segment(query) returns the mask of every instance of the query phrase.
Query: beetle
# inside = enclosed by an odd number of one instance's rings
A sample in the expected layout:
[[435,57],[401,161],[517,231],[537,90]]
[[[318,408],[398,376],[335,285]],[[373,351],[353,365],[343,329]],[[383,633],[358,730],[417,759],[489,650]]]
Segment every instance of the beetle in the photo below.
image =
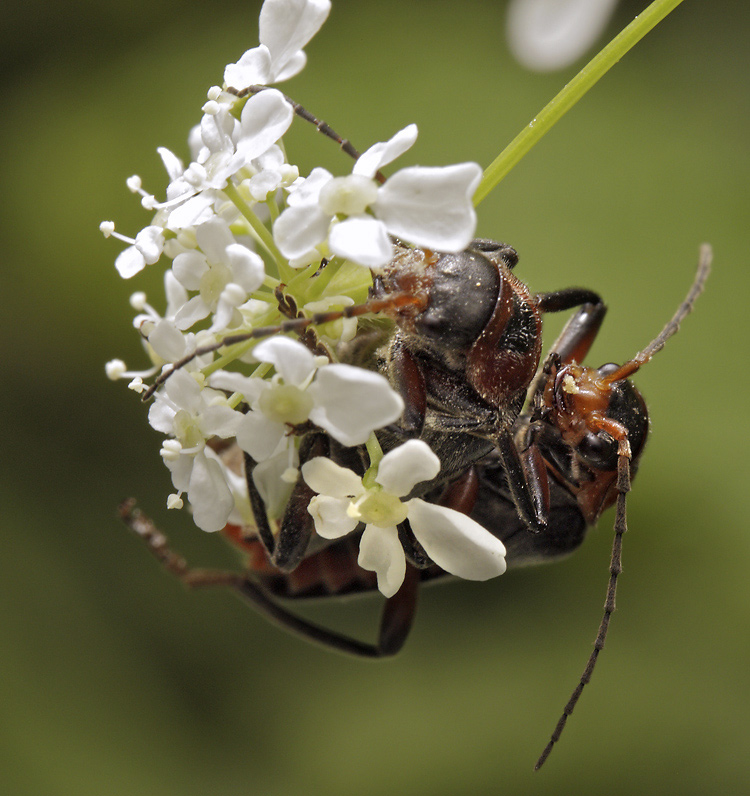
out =
[[[425,498],[469,514],[505,543],[509,567],[551,560],[575,551],[603,511],[616,502],[615,531],[603,617],[584,671],[534,768],[539,769],[548,758],[592,673],[604,644],[615,603],[617,582],[621,567],[622,536],[627,529],[626,498],[650,429],[645,400],[628,378],[653,357],[677,330],[701,293],[710,270],[711,249],[703,245],[693,286],[671,320],[650,344],[622,366],[607,364],[596,369],[581,365],[607,313],[601,299],[583,303],[562,332],[529,389],[529,408],[515,417],[508,432],[522,472],[525,486],[533,491],[534,507],[542,521],[533,531],[518,504],[513,470],[499,445],[473,461],[447,485],[429,483]],[[273,623],[332,649],[363,657],[385,657],[398,653],[408,635],[415,615],[419,584],[447,574],[429,560],[408,529],[408,519],[398,528],[409,564],[402,587],[384,605],[376,643],[367,643],[300,618],[278,600],[374,591],[377,585],[375,574],[358,567],[356,534],[328,543],[313,537],[311,522],[303,516],[312,493],[300,477],[294,490],[277,538],[272,534],[262,500],[252,478],[252,462],[246,462],[250,498],[258,529],[253,533],[232,525],[223,529],[226,536],[247,555],[245,573],[195,570],[169,548],[167,540],[130,500],[121,505],[121,516],[128,526],[145,540],[154,555],[189,587],[229,586]],[[361,449],[332,449],[334,442],[322,432],[313,432],[302,439],[301,460],[324,454],[340,460],[363,454]],[[423,429],[430,416],[427,387],[416,381],[420,392],[411,411]],[[272,555],[290,544],[298,561],[286,572],[276,565]],[[561,301],[547,294],[537,299],[537,304],[555,306],[568,300],[569,291]],[[433,437],[440,449],[456,440],[450,435]],[[425,385],[436,381],[428,371],[421,371]],[[389,351],[398,346],[398,333],[391,342]],[[421,359],[428,346],[417,347]],[[293,522],[305,523],[303,533]],[[466,452],[456,457],[465,464]],[[453,425],[454,433],[468,433]],[[470,429],[476,417],[470,414]]]
[[[462,475],[472,464],[494,451],[502,462],[514,503],[523,522],[535,533],[546,527],[539,499],[527,482],[527,471],[513,437],[513,427],[538,368],[541,348],[541,314],[600,299],[596,294],[578,288],[534,296],[512,272],[519,258],[513,248],[505,244],[478,238],[464,252],[443,254],[397,245],[393,262],[376,276],[368,303],[306,318],[293,317],[279,325],[225,338],[221,343],[200,348],[155,380],[156,386],[193,357],[236,342],[284,331],[306,332],[312,326],[338,318],[377,312],[394,320],[394,330],[383,335],[380,348],[369,357],[356,350],[341,350],[341,360],[381,370],[403,397],[406,408],[401,422],[376,433],[385,451],[409,438],[418,437],[428,442],[441,461],[441,471],[435,479],[421,483],[410,497],[426,494]],[[245,453],[244,462],[249,497],[256,524],[251,534],[264,549],[270,566],[291,584],[298,580],[290,574],[303,564],[306,571],[339,554],[335,550],[319,550],[322,543],[313,533],[313,521],[307,509],[313,492],[299,475],[281,521],[272,529],[263,500],[253,478],[256,463]],[[316,456],[324,456],[363,475],[369,462],[364,447],[346,448],[309,424],[289,431],[302,437],[299,452],[301,464]],[[365,654],[393,655],[404,642],[411,622],[406,610],[386,607],[386,614],[404,617],[398,630],[386,623],[378,643]],[[426,570],[432,565],[405,522],[399,532],[407,556],[419,569]],[[392,597],[393,605],[416,605],[408,590],[415,590],[420,578],[412,577],[404,591]],[[281,293],[278,304],[289,316],[297,313]],[[458,507],[449,494],[434,499],[453,509]],[[278,579],[270,578],[275,595],[284,593]],[[331,636],[330,645],[345,649],[346,644]],[[347,650],[362,654],[358,641]],[[250,568],[258,572],[264,568],[257,560]]]
[[[528,482],[532,472],[513,439],[513,425],[523,406],[530,383],[537,372],[541,349],[541,313],[559,311],[586,303],[602,304],[594,292],[576,288],[532,296],[526,286],[511,272],[519,260],[516,251],[509,245],[479,238],[461,253],[438,253],[398,244],[390,265],[375,274],[368,303],[306,318],[293,317],[279,325],[230,336],[215,345],[203,347],[179,362],[156,381],[156,386],[196,355],[207,353],[219,347],[281,331],[307,332],[315,324],[376,311],[394,321],[393,331],[385,333],[380,350],[368,357],[344,347],[339,353],[339,360],[381,370],[404,400],[405,409],[400,422],[375,433],[385,452],[411,437],[427,442],[441,461],[438,477],[420,484],[408,498],[422,495],[456,478],[494,449],[502,462],[511,494],[522,521],[536,534],[546,528],[545,510],[536,485]],[[293,571],[310,553],[314,522],[307,508],[314,493],[299,474],[284,514],[275,531],[269,522],[263,499],[254,481],[255,461],[245,454],[245,474],[258,537],[275,569],[285,573]],[[369,463],[364,447],[347,449],[308,424],[289,429],[302,437],[299,451],[300,465],[317,456],[326,457],[363,475]],[[430,562],[405,522],[399,532],[407,557],[423,569]],[[281,311],[295,317],[296,309],[281,292],[277,294]]]
[[548,524],[544,534],[530,535],[514,515],[505,469],[491,456],[463,478],[462,490],[473,490],[469,502],[472,517],[489,529],[504,529],[499,535],[507,547],[509,566],[553,560],[574,551],[583,541],[588,527],[595,525],[603,511],[617,503],[613,546],[603,615],[592,651],[581,677],[535,767],[543,766],[590,678],[604,644],[615,603],[617,582],[621,569],[622,538],[627,529],[626,498],[644,449],[650,428],[645,399],[629,379],[661,349],[693,307],[710,272],[712,253],[708,244],[701,247],[696,276],[688,294],[662,332],[640,352],[620,367],[612,362],[595,369],[582,364],[607,312],[603,304],[583,305],[563,329],[530,391],[530,410],[518,417],[514,432],[524,453],[532,451],[536,461],[535,483],[543,497]]
[[[614,608],[622,533],[626,530],[625,499],[648,433],[646,404],[628,379],[662,347],[691,308],[708,274],[710,253],[704,249],[693,288],[670,323],[650,345],[623,366],[607,365],[595,370],[581,365],[601,325],[606,309],[598,294],[580,287],[533,295],[513,272],[519,256],[509,245],[479,238],[461,253],[440,253],[395,243],[394,260],[375,276],[367,303],[302,318],[281,287],[277,295],[280,310],[289,317],[281,324],[225,337],[221,342],[195,350],[156,379],[146,398],[176,370],[197,356],[253,338],[295,331],[311,348],[320,345],[308,332],[317,325],[341,318],[375,314],[392,319],[393,330],[365,335],[339,352],[341,360],[381,371],[405,400],[402,420],[376,433],[384,451],[414,437],[426,440],[441,460],[441,473],[411,493],[472,516],[506,544],[510,566],[554,559],[575,549],[602,512],[616,501],[615,538],[604,617],[587,667],[536,767],[544,762],[591,674]],[[393,656],[404,643],[414,618],[419,584],[447,574],[429,560],[404,521],[398,532],[410,566],[400,591],[386,601],[376,642],[369,644],[298,618],[278,600],[374,591],[376,575],[357,566],[357,533],[332,543],[316,537],[307,507],[313,494],[300,475],[283,516],[273,529],[253,477],[256,463],[244,453],[244,465],[255,529],[227,526],[223,533],[247,555],[246,573],[193,570],[170,549],[165,538],[129,500],[121,508],[122,517],[166,567],[190,586],[230,586],[273,622],[325,646],[363,657]],[[322,431],[306,425],[289,430],[300,437],[300,463],[322,455],[363,475],[369,463],[364,446],[345,448]],[[543,313],[578,309],[539,370]],[[293,102],[296,111],[356,158],[356,149]]]

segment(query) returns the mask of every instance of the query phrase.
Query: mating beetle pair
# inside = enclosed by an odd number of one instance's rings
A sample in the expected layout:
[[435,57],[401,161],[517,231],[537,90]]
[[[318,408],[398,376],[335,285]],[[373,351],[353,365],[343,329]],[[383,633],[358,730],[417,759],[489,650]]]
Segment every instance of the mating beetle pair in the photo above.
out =
[[[512,273],[518,257],[509,245],[476,239],[463,253],[443,254],[396,244],[394,260],[375,278],[367,303],[300,319],[279,291],[279,308],[291,317],[279,326],[224,338],[219,344],[200,349],[173,366],[179,368],[191,358],[243,340],[273,333],[298,332],[338,318],[375,313],[393,320],[392,330],[373,330],[341,348],[340,360],[381,371],[404,400],[405,408],[401,421],[375,433],[386,452],[410,437],[425,440],[441,461],[439,476],[421,484],[414,495],[470,515],[506,545],[509,566],[552,559],[575,549],[602,512],[616,501],[615,540],[604,618],[587,668],[537,766],[547,757],[594,666],[612,612],[625,522],[625,498],[649,429],[645,401],[627,379],[671,337],[699,294],[708,273],[710,253],[704,248],[696,282],[671,322],[649,346],[622,367],[607,365],[595,371],[581,365],[603,320],[605,308],[597,293],[577,288],[535,295]],[[313,493],[300,476],[278,527],[272,529],[265,506],[253,478],[255,463],[245,454],[245,473],[256,527],[250,530],[229,526],[225,532],[248,556],[246,573],[190,571],[146,518],[128,502],[121,513],[128,524],[143,537],[166,566],[190,585],[229,585],[271,619],[311,640],[348,653],[370,657],[390,656],[401,648],[412,624],[419,582],[444,575],[422,549],[405,520],[398,530],[410,566],[400,591],[386,601],[376,644],[367,644],[313,624],[296,616],[276,599],[351,593],[375,589],[375,576],[357,565],[356,533],[328,544],[315,535],[307,507]],[[369,464],[364,446],[345,449],[323,431],[307,428],[289,430],[301,435],[300,464],[321,455],[362,474]],[[541,369],[541,315],[577,308]],[[294,109],[356,157],[356,150],[295,104]],[[172,371],[156,379],[154,390]]]

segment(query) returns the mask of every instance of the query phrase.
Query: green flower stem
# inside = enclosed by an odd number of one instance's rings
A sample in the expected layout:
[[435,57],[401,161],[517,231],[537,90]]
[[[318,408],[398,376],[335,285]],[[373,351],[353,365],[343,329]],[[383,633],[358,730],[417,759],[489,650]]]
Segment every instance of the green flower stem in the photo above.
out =
[[298,270],[294,277],[287,282],[287,292],[295,296],[306,296],[306,290],[311,279],[320,267],[320,262],[316,261],[311,263],[303,269]]
[[373,431],[366,443],[366,447],[370,461],[370,466],[363,476],[363,485],[367,488],[373,488],[377,486],[375,479],[377,475],[379,464],[384,455],[379,443]]
[[308,291],[308,301],[320,298],[332,280],[338,273],[345,262],[346,261],[335,255],[326,265],[318,276],[316,277]]
[[474,196],[474,206],[478,205],[554,125],[557,121],[581,99],[611,67],[615,64],[638,42],[668,14],[680,4],[683,0],[654,0],[648,8],[639,15],[589,62],[541,111],[513,140],[487,168]]
[[[266,273],[264,277],[263,283],[263,287],[268,288],[273,291],[282,283],[277,279],[271,276]],[[271,301],[271,297],[262,296],[255,293],[251,295],[254,298],[260,298],[260,300]]]
[[236,344],[228,348],[227,353],[218,357],[210,364],[202,369],[203,376],[208,376],[243,356],[254,346],[261,341],[258,339],[250,339],[244,342]]
[[[243,342],[237,343],[227,348],[226,352],[217,357],[214,361],[201,370],[205,377],[221,369],[243,356],[252,348],[259,343],[262,338],[251,338]],[[269,311],[256,319],[255,328],[260,328],[281,322],[282,318],[276,308],[269,307]],[[260,363],[251,374],[263,377],[272,366],[266,363]],[[231,334],[235,333],[234,329]]]
[[235,186],[231,182],[222,190],[237,208],[246,220],[257,237],[260,243],[277,264],[280,278],[284,282],[291,278],[294,272],[289,266],[286,260],[277,248],[270,232],[260,220],[240,194]]
[[277,203],[273,194],[269,194],[269,195],[265,202],[269,210],[270,218],[272,223],[276,221],[276,220],[280,214],[278,203]]

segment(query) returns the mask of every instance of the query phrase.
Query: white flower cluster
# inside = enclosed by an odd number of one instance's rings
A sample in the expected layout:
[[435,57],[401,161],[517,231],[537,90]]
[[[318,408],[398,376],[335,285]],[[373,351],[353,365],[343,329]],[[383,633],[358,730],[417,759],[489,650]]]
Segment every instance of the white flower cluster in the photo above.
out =
[[[358,475],[325,458],[299,462],[300,442],[308,431],[321,429],[341,446],[360,446],[373,441],[373,431],[398,421],[404,409],[402,399],[380,373],[340,361],[339,346],[357,334],[355,317],[324,325],[311,340],[278,334],[262,339],[246,337],[250,330],[277,325],[286,319],[333,311],[366,301],[375,271],[393,259],[393,239],[446,252],[464,249],[474,236],[475,220],[471,199],[481,175],[479,165],[468,163],[439,168],[407,167],[380,184],[378,172],[414,144],[418,132],[413,124],[364,152],[347,176],[335,176],[317,167],[305,178],[288,160],[281,140],[293,121],[296,109],[280,91],[263,87],[241,97],[243,88],[271,84],[294,76],[305,64],[304,47],[321,27],[330,9],[330,0],[266,0],[259,15],[260,44],[226,67],[223,88],[210,88],[201,121],[189,136],[192,161],[186,166],[170,150],[158,149],[169,178],[164,202],[147,193],[136,176],[127,185],[154,214],[150,224],[130,239],[115,232],[113,222],[103,222],[100,230],[129,244],[114,264],[126,280],[158,262],[170,263],[164,275],[166,307],[162,315],[138,292],[130,300],[137,313],[134,323],[153,366],[141,372],[130,371],[120,359],[106,364],[109,378],[127,378],[136,393],[146,390],[143,380],[164,371],[171,374],[155,393],[148,417],[152,427],[167,436],[160,451],[175,488],[167,506],[180,509],[186,496],[198,527],[215,532],[229,523],[252,529],[254,522],[242,461],[242,451],[256,463],[251,476],[273,522],[280,518],[294,485],[303,479],[318,494],[310,506],[318,536],[331,540],[365,525],[359,563],[377,572],[382,593],[392,595],[404,578],[404,558],[395,529],[407,517],[416,536],[440,567],[465,577],[484,579],[504,571],[503,544],[467,517],[420,500],[400,501],[418,481],[436,477],[441,463],[423,442],[406,444],[372,465],[367,489]],[[214,346],[213,350],[174,368],[194,351]],[[223,339],[243,337],[242,341],[217,351]],[[412,468],[426,456],[430,465]]]

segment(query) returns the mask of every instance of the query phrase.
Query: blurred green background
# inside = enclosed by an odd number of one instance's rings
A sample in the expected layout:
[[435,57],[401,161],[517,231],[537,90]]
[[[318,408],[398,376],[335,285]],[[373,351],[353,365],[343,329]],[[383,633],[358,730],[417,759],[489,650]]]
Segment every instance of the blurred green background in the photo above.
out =
[[[158,301],[160,278],[154,271],[125,285],[111,266],[120,246],[98,234],[98,221],[113,218],[122,232],[137,232],[149,219],[123,183],[134,171],[159,195],[165,180],[155,148],[161,144],[183,154],[208,86],[221,81],[223,66],[257,43],[257,1],[62,3],[5,3],[1,20],[2,112],[0,123],[2,302],[2,551],[0,569],[0,793],[10,796],[193,795],[596,793],[750,793],[750,700],[747,364],[750,9],[733,1],[686,2],[629,54],[480,207],[479,234],[508,240],[522,253],[517,273],[537,291],[579,284],[601,291],[611,310],[592,355],[593,364],[627,359],[659,331],[688,289],[701,241],[713,242],[716,260],[708,289],[682,330],[637,378],[651,406],[654,433],[632,492],[617,613],[596,675],[546,768],[534,775],[531,768],[579,675],[595,634],[606,587],[612,520],[609,512],[580,552],[563,564],[515,572],[487,584],[458,583],[425,589],[414,634],[399,658],[383,663],[362,662],[313,648],[269,626],[227,593],[187,593],[161,570],[114,516],[119,500],[134,494],[193,563],[232,564],[232,552],[163,505],[170,486],[144,409],[124,385],[106,381],[102,363],[115,356],[140,363],[128,295],[141,288]],[[525,72],[510,59],[504,40],[503,2],[335,2],[332,16],[309,47],[309,68],[283,88],[362,149],[416,120],[421,140],[400,162],[436,165],[471,159],[486,165],[577,70],[543,76]],[[306,170],[320,161],[344,174],[350,165],[332,144],[298,121],[288,138],[288,151]],[[318,605],[309,615],[365,635],[372,632],[378,599]],[[625,1],[608,31],[610,37],[645,5]]]

